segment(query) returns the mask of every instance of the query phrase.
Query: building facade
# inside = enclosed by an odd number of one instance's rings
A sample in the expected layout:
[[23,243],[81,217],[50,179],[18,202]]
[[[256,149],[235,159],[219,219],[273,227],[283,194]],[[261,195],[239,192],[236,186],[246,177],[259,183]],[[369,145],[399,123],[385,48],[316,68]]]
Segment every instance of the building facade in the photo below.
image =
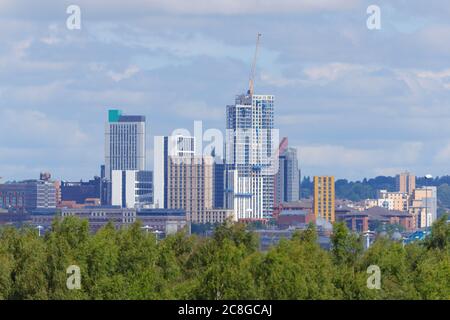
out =
[[146,130],[145,116],[137,115],[125,115],[119,110],[109,110],[108,119],[105,128],[105,176],[108,181],[111,181],[111,174],[113,170],[124,170],[145,171],[146,140],[145,138]]
[[36,210],[31,213],[30,218],[32,225],[36,226],[40,226],[45,230],[49,230],[55,218],[59,217],[62,218],[73,216],[89,221],[90,231],[94,233],[111,221],[116,229],[120,229],[129,226],[137,221],[141,221],[143,232],[153,232],[164,235],[174,234],[188,226],[184,210],[147,209],[122,208],[115,206],[101,206],[99,207],[71,208],[63,208],[60,212],[55,210]]
[[225,208],[225,165],[223,160],[221,159],[215,159],[214,164],[214,208]]
[[407,171],[406,171],[396,175],[396,190],[401,193],[405,193],[409,195],[411,195],[416,187],[416,179],[415,175],[414,175]]
[[169,208],[168,201],[168,184],[169,162],[169,157],[193,157],[195,153],[195,138],[191,136],[173,135],[175,136],[155,136],[154,141],[154,203],[156,208]]
[[389,192],[386,190],[380,190],[378,193],[377,206],[382,207],[389,210],[404,211],[408,211],[409,207],[409,194],[404,192]]
[[287,138],[283,138],[279,148],[279,162],[278,160],[279,168],[275,178],[275,206],[281,203],[298,201],[300,199],[299,188],[300,181],[298,164],[297,149],[288,147]]
[[[234,174],[224,176],[233,178],[226,181],[227,191],[234,190],[232,195],[238,202],[246,205],[247,207],[235,210],[239,219],[263,219],[272,217],[274,202],[274,183],[275,175],[278,169],[278,158],[274,149],[278,146],[278,133],[274,128],[274,95],[259,95],[247,94],[237,96],[234,105],[227,105],[225,149],[226,171],[236,171],[238,182],[234,180]],[[228,205],[233,205],[236,201],[228,201]],[[261,200],[260,195],[262,195],[262,204]]]
[[81,181],[73,182],[65,181],[61,181],[60,187],[61,191],[61,201],[67,202],[68,201],[73,201],[78,204],[84,204],[86,201],[86,199],[100,199],[101,195],[101,177],[94,177],[94,179],[85,182]]
[[424,228],[431,227],[432,223],[437,219],[437,188],[433,186],[425,186],[427,187],[416,188],[412,194],[410,206],[409,210],[410,214],[414,216],[415,222],[417,228]]
[[212,209],[206,209],[199,217],[198,222],[204,224],[208,223],[213,224],[223,223],[227,221],[236,221],[233,210],[229,209],[218,208],[214,208]]
[[147,207],[153,204],[153,173],[149,171],[121,170],[113,170],[111,178],[111,204],[114,206],[118,206],[124,208],[138,208]]
[[313,209],[316,219],[323,219],[331,223],[335,222],[335,187],[334,176],[314,176],[314,192]]
[[175,157],[168,158],[167,187],[167,205],[169,209],[184,209],[186,212],[187,220],[196,223],[204,223],[207,210],[213,209],[214,203],[214,159],[209,156]]
[[57,204],[57,195],[55,183],[51,181],[39,180],[29,180],[25,181],[0,184],[0,208],[13,209],[27,211],[39,208],[56,208]]
[[163,236],[174,234],[186,228],[189,229],[189,224],[186,218],[186,212],[182,209],[142,209],[136,211],[136,219],[141,222],[144,228],[154,232],[158,232],[163,234]]

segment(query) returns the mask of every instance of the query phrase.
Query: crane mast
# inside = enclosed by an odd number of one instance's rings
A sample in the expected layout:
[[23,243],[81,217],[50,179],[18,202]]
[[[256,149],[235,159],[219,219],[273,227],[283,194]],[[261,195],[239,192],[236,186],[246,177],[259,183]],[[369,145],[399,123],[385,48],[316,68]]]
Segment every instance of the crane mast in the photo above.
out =
[[258,33],[257,35],[256,46],[250,74],[249,81],[249,88],[248,93],[251,97],[254,93],[254,85],[256,68],[256,64],[260,41],[261,33]]

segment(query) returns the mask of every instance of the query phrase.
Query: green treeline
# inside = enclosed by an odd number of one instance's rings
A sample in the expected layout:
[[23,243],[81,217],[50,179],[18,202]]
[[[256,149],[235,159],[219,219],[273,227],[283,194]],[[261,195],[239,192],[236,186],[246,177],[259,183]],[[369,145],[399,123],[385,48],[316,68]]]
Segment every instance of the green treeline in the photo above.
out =
[[[332,239],[333,249],[329,251],[324,250],[317,244],[314,226],[295,234],[291,240],[284,240],[267,252],[260,252],[255,234],[246,230],[246,226],[241,224],[225,224],[218,227],[211,238],[203,238],[179,233],[158,242],[152,233],[146,233],[138,223],[124,230],[116,230],[110,223],[95,234],[90,234],[87,222],[72,217],[54,221],[52,231],[40,238],[36,230],[30,228],[16,229],[8,227],[0,229],[0,299],[450,299],[450,227],[444,217],[434,224],[431,235],[425,242],[406,245],[381,238],[367,251],[363,250],[362,239],[349,231],[343,224],[335,224]],[[65,270],[71,265],[78,265],[81,271],[81,289],[68,290],[66,284],[69,276]],[[381,271],[381,290],[367,288],[367,268],[371,265],[378,265]]]

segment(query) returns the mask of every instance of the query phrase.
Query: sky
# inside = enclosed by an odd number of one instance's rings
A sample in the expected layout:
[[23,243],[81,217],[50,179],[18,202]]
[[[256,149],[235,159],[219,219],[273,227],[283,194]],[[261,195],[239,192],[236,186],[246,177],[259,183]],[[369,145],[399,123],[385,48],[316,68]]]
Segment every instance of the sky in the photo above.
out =
[[[204,131],[210,128],[225,129],[225,105],[233,103],[235,94],[246,92],[257,32],[262,34],[255,81],[255,94],[275,94],[275,125],[298,151],[302,175],[332,175],[353,180],[382,175],[393,175],[406,169],[418,175],[450,175],[450,2],[439,0],[327,0],[189,0],[39,0],[0,0],[0,175],[4,181],[36,178],[41,171],[50,171],[55,179],[72,180],[88,179],[99,174],[99,167],[104,161],[104,128],[108,109],[117,108],[128,114],[141,114],[147,116],[148,168],[153,169],[153,135],[168,135],[176,129],[185,128],[192,131],[196,120],[203,121]],[[366,22],[369,16],[366,11],[369,5],[378,5],[381,10],[381,30],[368,30]],[[81,8],[81,30],[67,29],[67,7],[74,4]]]

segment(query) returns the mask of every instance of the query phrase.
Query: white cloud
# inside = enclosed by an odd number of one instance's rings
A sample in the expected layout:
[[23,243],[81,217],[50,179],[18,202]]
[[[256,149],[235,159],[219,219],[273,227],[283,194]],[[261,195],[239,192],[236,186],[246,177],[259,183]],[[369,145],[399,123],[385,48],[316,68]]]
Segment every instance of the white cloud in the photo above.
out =
[[150,7],[168,12],[192,14],[213,14],[217,13],[222,14],[229,14],[282,13],[322,11],[337,11],[346,10],[354,7],[361,1],[357,0],[337,0],[333,1],[323,0],[305,0],[301,1],[295,0],[280,0],[276,1],[266,0],[248,0],[244,1],[238,0],[193,0],[189,1],[179,0],[161,0],[151,2]]
[[441,79],[450,78],[450,69],[443,69],[445,70],[437,71],[419,71],[416,73],[418,77],[423,78],[437,79]]
[[327,64],[313,67],[305,68],[304,72],[309,79],[313,81],[323,81],[327,82],[334,81],[344,76],[348,76],[349,74],[360,73],[366,73],[371,72],[376,70],[377,68],[370,67],[359,65],[344,63],[335,62]]
[[81,146],[85,145],[89,140],[87,134],[83,132],[79,126],[72,121],[53,118],[42,112],[34,110],[23,110],[19,111],[10,109],[2,109],[0,112],[0,119],[2,119],[2,126],[0,126],[0,142],[4,145],[11,144],[9,137],[14,137],[13,144],[18,146],[23,145],[29,146],[33,149],[45,148],[47,146],[67,148]]
[[[125,16],[135,15],[136,17],[144,12],[150,13],[186,14],[199,15],[219,14],[224,15],[265,14],[288,13],[305,13],[321,11],[344,11],[352,9],[358,6],[362,0],[301,0],[244,0],[170,0],[128,0],[126,4],[119,0],[78,0],[76,4],[80,6],[82,13],[84,9],[89,10],[90,14],[102,15],[121,14]],[[1,0],[0,7],[4,13],[29,15],[35,9],[27,0]],[[57,13],[57,9],[61,9],[64,5],[69,6],[69,2],[56,7],[53,0],[40,0],[39,6],[48,12]]]
[[[65,81],[58,81],[42,84],[31,85],[17,86],[10,86],[0,87],[0,96],[2,96],[4,100],[12,101],[19,104],[30,104],[34,105],[42,103],[46,103],[50,100],[55,97],[63,91],[65,87],[71,83],[70,79]],[[1,105],[5,103],[5,101],[2,101]],[[50,69],[49,67],[47,71]]]
[[184,118],[192,120],[218,120],[225,117],[225,112],[224,107],[209,106],[205,102],[201,101],[180,101],[174,103],[170,110],[170,114],[175,116]]
[[260,75],[261,80],[267,85],[269,86],[282,87],[288,87],[293,86],[304,85],[308,83],[309,82],[299,78],[291,78],[280,75],[273,74],[263,71],[262,71]]
[[[263,35],[257,71],[257,88],[277,96],[275,123],[291,141],[302,140],[302,169],[319,173],[334,171],[348,177],[395,173],[405,166],[428,167],[433,162],[433,174],[447,173],[450,148],[445,145],[450,132],[446,125],[450,118],[450,71],[446,65],[450,44],[443,40],[450,34],[448,24],[436,27],[434,17],[407,35],[400,34],[387,23],[380,32],[368,32],[365,26],[365,9],[360,0],[191,0],[129,0],[125,6],[120,0],[76,0],[82,9],[83,29],[79,32],[68,31],[65,25],[67,1],[42,0],[34,3],[23,0],[0,0],[1,23],[0,36],[0,114],[3,118],[0,139],[3,169],[27,162],[28,168],[66,165],[65,174],[79,176],[98,169],[103,153],[102,127],[106,106],[123,108],[124,112],[146,114],[152,135],[155,131],[167,133],[179,126],[190,126],[193,120],[205,120],[223,129],[226,103],[232,103],[234,94],[245,87],[254,47],[254,36],[259,30]],[[411,1],[408,18],[396,17],[406,24],[421,16],[417,1]],[[88,155],[74,152],[82,149],[87,142],[94,151]],[[6,114],[5,110],[13,110],[24,119]],[[388,4],[398,11],[406,4]],[[83,166],[82,161],[88,157],[97,157]],[[12,144],[19,144],[23,150],[11,149]]]
[[20,41],[13,44],[12,52],[14,56],[18,58],[22,58],[26,56],[26,53],[27,51],[30,47],[32,43],[32,39],[26,39],[21,41]]
[[450,161],[450,141],[449,143],[443,146],[436,154],[433,159],[433,162],[437,164],[443,164],[448,165],[448,164]]
[[392,173],[392,168],[405,168],[416,164],[423,148],[423,144],[419,142],[409,142],[394,144],[387,142],[384,146],[376,148],[368,148],[365,145],[360,148],[352,147],[348,147],[344,145],[306,145],[299,148],[301,156],[301,163],[304,168],[313,168],[314,174],[328,174],[332,175],[337,173],[346,172],[350,178],[358,177],[353,173],[366,172],[388,175]]
[[370,73],[382,69],[379,67],[337,62],[330,62],[332,63],[320,64],[304,68],[298,71],[298,77],[289,77],[265,72],[261,72],[261,80],[267,84],[279,87],[307,85],[324,85],[329,83],[338,81],[343,78],[347,78],[353,76],[370,76]]
[[136,66],[130,66],[127,68],[122,72],[118,72],[110,71],[107,73],[110,78],[116,82],[119,82],[126,79],[130,78],[134,75],[138,73],[141,70]]

